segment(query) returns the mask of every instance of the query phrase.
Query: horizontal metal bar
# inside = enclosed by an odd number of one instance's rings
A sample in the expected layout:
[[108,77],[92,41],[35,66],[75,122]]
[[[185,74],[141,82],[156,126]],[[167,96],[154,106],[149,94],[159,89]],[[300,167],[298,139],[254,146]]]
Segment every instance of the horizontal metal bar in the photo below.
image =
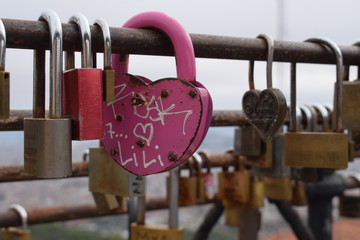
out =
[[[0,166],[0,183],[5,182],[27,181],[34,180],[47,180],[45,179],[39,179],[32,176],[28,174],[24,173],[24,169],[22,165],[18,166]],[[208,159],[203,161],[205,169],[205,165],[208,161],[209,167],[224,167],[234,165],[236,162],[233,155],[229,153],[224,154],[218,154],[208,155]],[[83,161],[81,162],[76,162],[72,164],[72,177],[79,177],[88,176],[88,162]],[[183,165],[184,168],[188,168],[190,166]]]
[[[212,119],[211,126],[242,126],[248,124],[246,119],[242,111],[214,111]],[[19,131],[23,130],[23,118],[27,117],[31,117],[33,111],[29,110],[14,110],[16,111],[11,111],[10,115],[10,119],[4,120],[0,120],[0,131]]]
[[[87,205],[66,206],[54,207],[42,208],[30,209],[26,209],[28,216],[28,224],[30,225],[35,224],[65,221],[75,220],[87,218],[92,218],[106,216],[124,214],[128,211],[113,211],[105,213],[99,213],[94,205],[86,204]],[[13,211],[7,211],[5,212],[0,212],[0,227],[21,226],[21,220],[20,215]],[[147,201],[146,206],[147,211],[157,210],[164,209],[168,208],[168,204],[165,198],[160,198],[156,199],[151,199]],[[198,205],[211,203],[215,200],[209,201],[202,201],[197,203]]]
[[[265,42],[260,39],[256,39],[198,34],[190,34],[194,47],[196,57],[203,58],[234,59],[251,60],[265,60],[267,47]],[[166,37],[153,31],[141,29],[110,28],[112,43],[112,49],[113,53],[121,53],[151,55],[156,55],[173,56],[173,52],[172,45]],[[2,19],[6,29],[7,39],[7,47],[11,48],[32,49],[49,49],[49,36],[48,27],[45,22],[8,19]],[[314,43],[295,42],[285,41],[275,41],[274,61],[287,62],[320,63],[335,63],[335,57],[329,49]],[[80,51],[81,47],[81,40],[79,31],[75,24],[62,24],[63,30],[64,46],[64,50]],[[360,47],[352,46],[340,46],[344,59],[344,64],[359,65],[360,61]],[[94,51],[103,52],[103,37],[100,28],[92,25],[91,29]]]

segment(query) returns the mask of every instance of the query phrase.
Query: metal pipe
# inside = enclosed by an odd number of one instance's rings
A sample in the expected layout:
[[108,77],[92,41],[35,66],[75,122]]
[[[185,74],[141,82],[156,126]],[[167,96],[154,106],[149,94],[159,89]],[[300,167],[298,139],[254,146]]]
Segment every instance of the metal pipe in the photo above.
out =
[[[128,212],[122,211],[113,211],[105,213],[99,213],[94,205],[86,204],[84,205],[52,207],[45,208],[25,209],[28,214],[28,224],[30,225],[34,224],[47,223],[53,222],[74,220],[87,218],[91,218],[112,215],[124,214]],[[21,226],[21,218],[16,212],[10,211],[5,212],[0,212],[0,227]],[[147,201],[146,206],[146,210],[153,210],[168,209],[168,203],[165,198],[158,198]],[[213,200],[209,201],[197,202],[198,205],[211,203],[215,201]]]
[[[214,110],[212,118],[211,126],[240,126],[247,125],[248,123],[242,111],[218,110]],[[31,117],[32,112],[29,110],[11,110],[10,114],[10,118],[5,120],[0,120],[0,131],[19,131],[23,130],[23,118],[27,117]]]
[[[28,181],[31,180],[45,180],[43,179],[38,179],[30,175],[25,173],[22,165],[18,166],[0,166],[0,183],[3,182]],[[202,168],[206,168],[207,162],[212,167],[218,167],[235,165],[236,161],[231,153],[224,154],[219,154],[209,155],[207,161],[204,159]],[[72,164],[72,177],[79,177],[88,176],[88,162],[83,161],[81,162],[76,162]],[[183,167],[188,169],[188,165],[185,164]]]
[[[203,58],[233,59],[252,60],[265,60],[267,51],[266,43],[260,39],[255,39],[198,34],[190,34],[194,47],[196,57]],[[170,41],[163,35],[150,30],[138,29],[115,28],[111,27],[110,30],[112,41],[112,52],[117,53],[174,56],[173,49]],[[45,22],[37,21],[32,21],[9,19],[2,19],[6,30],[8,48],[35,49],[49,49],[50,47],[48,36],[50,36]],[[275,45],[274,54],[274,61],[287,62],[312,63],[335,63],[332,52],[325,48],[314,43],[282,41],[274,41]],[[64,51],[81,51],[81,36],[76,26],[72,24],[62,24],[64,40]],[[356,46],[339,46],[344,56],[344,64],[351,65],[358,65],[360,61],[360,48]],[[97,52],[103,52],[103,38],[101,30],[94,25],[90,26],[94,50]]]

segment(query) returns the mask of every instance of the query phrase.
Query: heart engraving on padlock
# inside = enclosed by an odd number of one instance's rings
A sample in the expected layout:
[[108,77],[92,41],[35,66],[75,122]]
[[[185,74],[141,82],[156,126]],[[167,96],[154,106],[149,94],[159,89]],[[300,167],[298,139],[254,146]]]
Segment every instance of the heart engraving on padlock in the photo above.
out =
[[115,99],[113,102],[103,103],[107,112],[112,112],[112,114],[105,114],[104,118],[105,126],[105,134],[103,142],[106,149],[111,154],[113,159],[126,169],[138,175],[145,175],[167,170],[171,168],[180,161],[187,152],[193,142],[198,131],[203,109],[201,97],[199,90],[190,83],[186,81],[174,78],[168,78],[159,80],[152,82],[148,80],[139,78],[129,74],[116,73]]
[[242,100],[242,104],[245,115],[249,122],[259,133],[261,137],[264,141],[269,141],[277,131],[283,122],[286,116],[287,110],[286,100],[284,94],[278,89],[273,88],[269,89],[266,89],[260,92],[259,90],[253,90],[247,91],[244,95]]

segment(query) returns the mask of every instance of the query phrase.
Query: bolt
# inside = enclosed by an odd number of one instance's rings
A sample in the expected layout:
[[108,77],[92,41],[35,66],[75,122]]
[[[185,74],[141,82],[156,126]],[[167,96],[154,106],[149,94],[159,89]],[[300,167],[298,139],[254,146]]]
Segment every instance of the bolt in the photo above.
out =
[[145,145],[144,141],[140,140],[139,140],[135,143],[140,147],[144,147]]
[[161,97],[164,98],[168,97],[169,95],[168,91],[166,90],[162,90],[161,93]]
[[118,155],[118,149],[116,148],[112,148],[110,152],[110,154],[114,156],[117,155]]
[[189,93],[188,93],[191,98],[195,98],[197,94],[195,90],[190,90]]
[[170,152],[168,155],[169,162],[170,161],[176,161],[177,159],[177,154],[173,152]]
[[123,121],[123,116],[121,115],[117,115],[116,118],[117,121]]

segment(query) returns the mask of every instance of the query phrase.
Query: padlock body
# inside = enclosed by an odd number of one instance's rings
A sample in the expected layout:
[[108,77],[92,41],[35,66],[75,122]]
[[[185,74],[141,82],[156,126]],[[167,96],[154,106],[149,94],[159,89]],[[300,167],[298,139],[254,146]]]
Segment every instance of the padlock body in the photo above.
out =
[[356,218],[360,217],[360,197],[358,196],[348,196],[344,195],[339,197],[339,212],[340,216],[353,218],[358,217]]
[[250,197],[250,191],[249,187],[250,183],[250,176],[248,171],[243,171],[227,172],[226,171],[218,173],[219,193],[219,199],[226,200],[230,202],[243,203],[248,201]]
[[258,208],[260,208],[264,206],[265,194],[265,185],[263,181],[258,181],[258,180],[256,181],[252,181],[250,187],[250,198],[248,202],[248,203],[245,204],[245,207]]
[[131,227],[131,240],[136,240],[153,239],[166,240],[164,239],[171,240],[183,240],[184,238],[184,230],[180,228],[178,229],[173,229],[166,227],[168,226],[148,225],[144,225],[132,224]]
[[73,69],[64,72],[63,83],[62,104],[62,114],[67,117],[71,117],[73,121],[72,130],[72,140],[88,140],[103,139],[102,94],[103,93],[102,86],[102,69]]
[[281,200],[290,201],[292,198],[292,187],[290,178],[274,178],[266,177],[264,178],[265,190],[265,196],[268,198],[277,200]]
[[344,129],[355,130],[360,130],[360,109],[359,105],[360,99],[360,80],[355,80],[357,81],[344,81],[343,84],[343,90],[342,115],[343,127]]
[[141,176],[137,176],[127,171],[117,164],[110,156],[102,146],[97,148],[90,148],[89,175],[89,191],[94,192],[108,194],[119,196],[124,196],[131,197],[140,196],[144,195],[145,189],[145,177]]
[[0,119],[8,119],[10,116],[10,72],[0,71]]
[[347,168],[348,162],[348,138],[347,134],[341,133],[330,133],[326,132],[322,133],[316,133],[300,132],[298,133],[286,133],[285,135],[284,150],[285,164],[289,166],[296,167],[318,168],[339,169],[343,169]]
[[286,165],[285,166],[284,155],[284,134],[276,134],[272,139],[272,140],[267,143],[271,149],[268,153],[271,153],[271,158],[272,166],[268,168],[257,167],[255,166],[253,167],[253,171],[254,175],[261,177],[290,177],[290,167]]
[[[193,176],[191,177],[179,177],[179,205],[182,206],[186,206],[195,205],[197,202],[197,177]],[[166,177],[167,191],[167,199],[169,202],[170,186],[170,177]]]
[[239,226],[240,210],[239,206],[230,204],[226,204],[224,205],[225,215],[225,223],[226,225],[238,227]]
[[265,152],[265,144],[261,139],[260,135],[259,134],[253,126],[248,126],[246,127],[242,127],[241,129],[237,129],[234,131],[240,131],[240,150],[239,148],[240,155],[246,156],[259,157]]
[[10,228],[3,229],[2,232],[3,236],[3,240],[31,240],[31,232],[28,230],[19,229],[19,228],[10,227]]
[[290,202],[292,205],[299,206],[304,206],[308,204],[308,200],[307,197],[304,183],[298,181],[294,183],[292,187],[292,198]]
[[57,119],[35,118],[24,118],[24,171],[29,174],[41,178],[61,178],[70,176],[72,173],[72,166],[71,161],[72,157],[71,144],[71,119]]

